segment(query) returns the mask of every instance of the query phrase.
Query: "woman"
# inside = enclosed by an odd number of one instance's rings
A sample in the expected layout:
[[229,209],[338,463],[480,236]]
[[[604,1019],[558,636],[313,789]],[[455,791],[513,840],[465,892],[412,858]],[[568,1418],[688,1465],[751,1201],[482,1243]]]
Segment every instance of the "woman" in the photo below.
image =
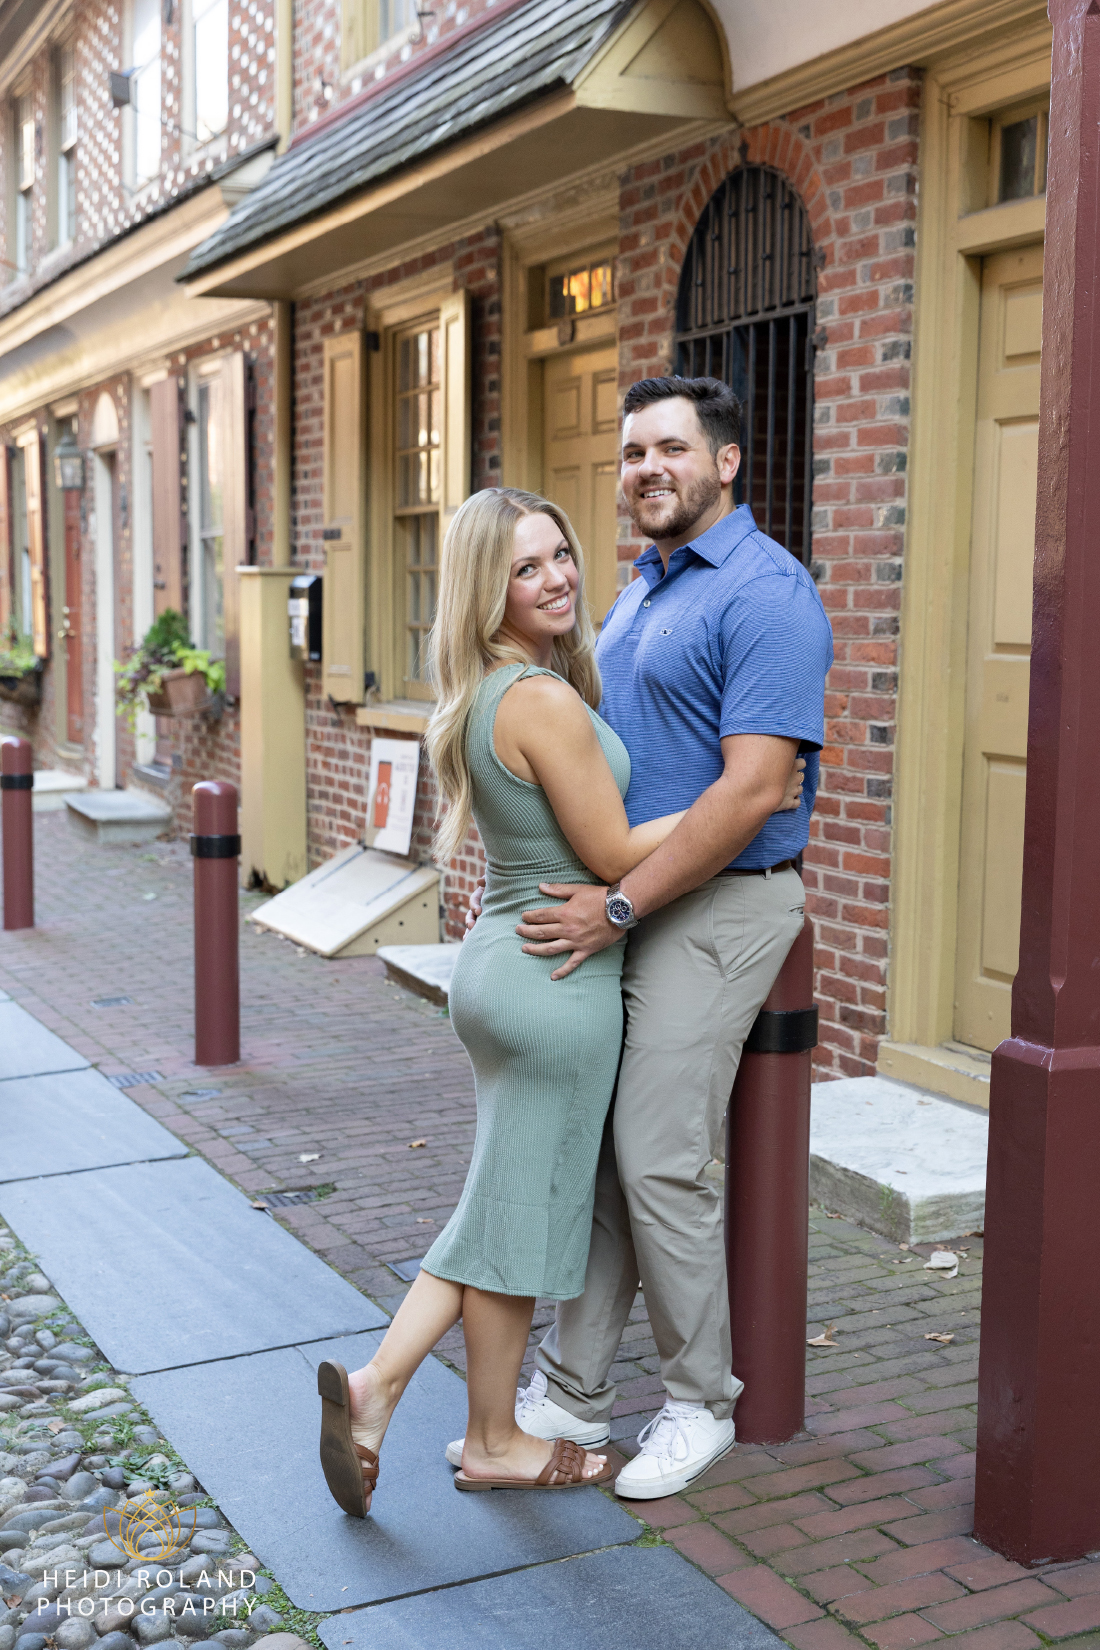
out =
[[378,1474],[378,1451],[395,1405],[416,1369],[444,1333],[461,1317],[467,1351],[469,1417],[457,1488],[559,1489],[607,1481],[615,1469],[571,1442],[535,1439],[515,1423],[516,1390],[536,1298],[571,1299],[583,1293],[598,1149],[616,1075],[622,1032],[621,943],[591,957],[577,970],[522,952],[514,930],[523,910],[538,902],[538,882],[616,882],[660,844],[683,815],[675,814],[630,829],[623,804],[631,770],[625,747],[594,710],[601,698],[592,627],[583,604],[583,555],[565,513],[538,496],[500,488],[476,493],[459,509],[445,539],[432,651],[438,702],[426,740],[448,809],[437,839],[444,863],[455,855],[474,816],[488,857],[488,885],[481,918],[463,946],[450,986],[451,1020],[475,1067],[477,1129],[471,1166],[458,1207],[433,1245],[371,1363],[349,1376],[339,1364],[321,1363],[317,1376],[322,1403],[321,1461],[330,1490],[345,1512],[365,1517]]

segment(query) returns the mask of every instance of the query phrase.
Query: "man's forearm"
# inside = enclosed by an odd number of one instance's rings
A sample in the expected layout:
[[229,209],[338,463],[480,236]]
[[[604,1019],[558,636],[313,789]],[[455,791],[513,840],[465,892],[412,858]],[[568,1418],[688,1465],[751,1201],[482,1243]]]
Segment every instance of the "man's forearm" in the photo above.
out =
[[748,793],[723,776],[706,790],[663,844],[623,878],[621,887],[630,899],[638,916],[649,914],[713,877],[741,853],[782,801],[782,791],[777,795],[773,785]]

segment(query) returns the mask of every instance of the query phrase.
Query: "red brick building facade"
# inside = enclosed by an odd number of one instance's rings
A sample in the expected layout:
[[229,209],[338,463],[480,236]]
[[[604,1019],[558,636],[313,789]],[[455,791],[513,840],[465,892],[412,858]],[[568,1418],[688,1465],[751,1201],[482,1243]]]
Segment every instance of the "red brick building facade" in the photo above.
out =
[[[248,527],[243,560],[322,574],[330,564],[326,523],[326,349],[334,338],[360,333],[371,394],[362,462],[368,513],[379,481],[372,443],[393,414],[370,374],[379,316],[415,292],[469,297],[469,487],[542,484],[538,449],[552,371],[608,350],[619,398],[637,377],[675,370],[678,286],[693,234],[713,195],[738,168],[769,168],[798,192],[814,244],[812,570],[834,630],[836,661],[828,684],[826,750],[803,879],[817,931],[818,1074],[833,1077],[872,1075],[887,1027],[896,886],[894,795],[900,637],[910,525],[911,379],[918,272],[918,180],[925,176],[922,129],[937,112],[945,36],[912,31],[857,57],[875,71],[845,77],[843,51],[788,79],[820,92],[783,103],[730,84],[726,49],[701,6],[678,8],[683,37],[670,35],[651,0],[611,19],[594,62],[606,78],[595,95],[567,52],[518,111],[465,126],[445,121],[390,173],[373,173],[343,200],[307,201],[224,257],[224,281],[184,264],[253,210],[269,165],[306,175],[398,93],[413,123],[425,89],[443,85],[449,64],[506,48],[541,0],[381,10],[374,0],[307,0],[293,7],[293,33],[280,42],[274,0],[227,5],[225,131],[199,148],[187,133],[195,96],[187,54],[188,0],[160,22],[160,170],[135,189],[125,176],[133,141],[131,113],[113,108],[108,73],[127,69],[135,1],[77,0],[34,56],[8,65],[0,229],[12,248],[20,156],[17,121],[30,110],[38,149],[25,268],[0,288],[0,358],[34,337],[34,318],[78,277],[94,285],[124,247],[159,280],[165,335],[132,345],[105,310],[87,312],[104,336],[69,373],[49,361],[0,390],[0,432],[11,449],[37,427],[49,459],[68,420],[91,463],[96,412],[106,393],[117,417],[114,630],[120,659],[137,638],[149,524],[140,520],[135,421],[158,375],[178,378],[190,421],[203,366],[230,352],[243,355],[248,387]],[[0,701],[0,724],[32,733],[39,764],[78,770],[93,782],[158,787],[186,831],[190,785],[200,777],[241,777],[241,716],[231,696],[220,717],[161,724],[156,763],[119,722],[114,773],[101,772],[91,715],[82,746],[59,737],[62,685],[54,646],[36,711]],[[364,687],[330,698],[321,664],[305,666],[306,843],[311,866],[364,836],[372,729],[416,738],[417,717],[370,717],[380,694],[368,643]],[[556,333],[534,292],[572,251],[610,262],[615,286],[602,331],[590,315]],[[46,159],[56,158],[58,52],[72,49],[77,82],[76,228],[59,246]],[[95,508],[90,479],[83,499],[83,694],[90,707],[98,694]],[[444,932],[455,937],[482,857],[474,836],[443,878]],[[59,494],[47,487],[51,636],[62,599]],[[540,55],[565,10],[550,8],[524,53],[485,88],[495,98]],[[411,853],[430,859],[435,789],[423,760]],[[961,63],[1002,47],[981,20],[956,23]],[[641,547],[620,508],[615,555],[621,585]],[[352,240],[341,221],[375,190],[382,204]],[[181,437],[183,498],[196,486],[191,423]],[[461,150],[452,212],[431,192]],[[318,257],[296,265],[290,239],[282,264],[271,250],[293,231]],[[626,78],[649,50],[660,70],[631,95]],[[567,101],[590,112],[583,142],[569,136]],[[382,197],[406,202],[408,230],[394,233]],[[112,274],[115,293],[133,292],[140,335],[144,290]],[[631,107],[639,118],[614,125],[602,111]],[[577,30],[589,26],[598,6],[577,10]],[[605,407],[601,439],[615,444]],[[185,527],[194,554],[194,503]],[[382,15],[398,22],[379,40]]]

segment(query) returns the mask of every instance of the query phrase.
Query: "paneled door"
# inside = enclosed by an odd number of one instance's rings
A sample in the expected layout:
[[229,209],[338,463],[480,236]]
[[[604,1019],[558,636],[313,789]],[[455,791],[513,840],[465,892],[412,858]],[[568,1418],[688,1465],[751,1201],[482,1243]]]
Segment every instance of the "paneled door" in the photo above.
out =
[[963,1043],[991,1051],[1010,1033],[1010,988],[1018,965],[1024,816],[1041,347],[1043,250],[1039,245],[988,256],[982,271],[970,587],[954,1036]]
[[544,493],[565,510],[573,525],[586,556],[588,608],[598,627],[615,599],[619,448],[617,401],[618,350],[612,346],[547,359],[544,370]]

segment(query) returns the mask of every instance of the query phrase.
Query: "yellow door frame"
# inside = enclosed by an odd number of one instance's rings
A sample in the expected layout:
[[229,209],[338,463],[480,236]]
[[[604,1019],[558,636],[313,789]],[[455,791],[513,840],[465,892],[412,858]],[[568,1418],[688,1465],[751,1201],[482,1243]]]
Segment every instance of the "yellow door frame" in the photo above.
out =
[[879,1047],[879,1072],[976,1104],[988,1105],[988,1061],[952,1044],[956,945],[970,543],[982,256],[1042,238],[1046,218],[1043,196],[988,207],[988,119],[995,111],[1050,89],[1051,32],[1046,19],[1031,15],[1016,26],[928,65],[922,115],[910,493],[901,634],[888,1039]]

